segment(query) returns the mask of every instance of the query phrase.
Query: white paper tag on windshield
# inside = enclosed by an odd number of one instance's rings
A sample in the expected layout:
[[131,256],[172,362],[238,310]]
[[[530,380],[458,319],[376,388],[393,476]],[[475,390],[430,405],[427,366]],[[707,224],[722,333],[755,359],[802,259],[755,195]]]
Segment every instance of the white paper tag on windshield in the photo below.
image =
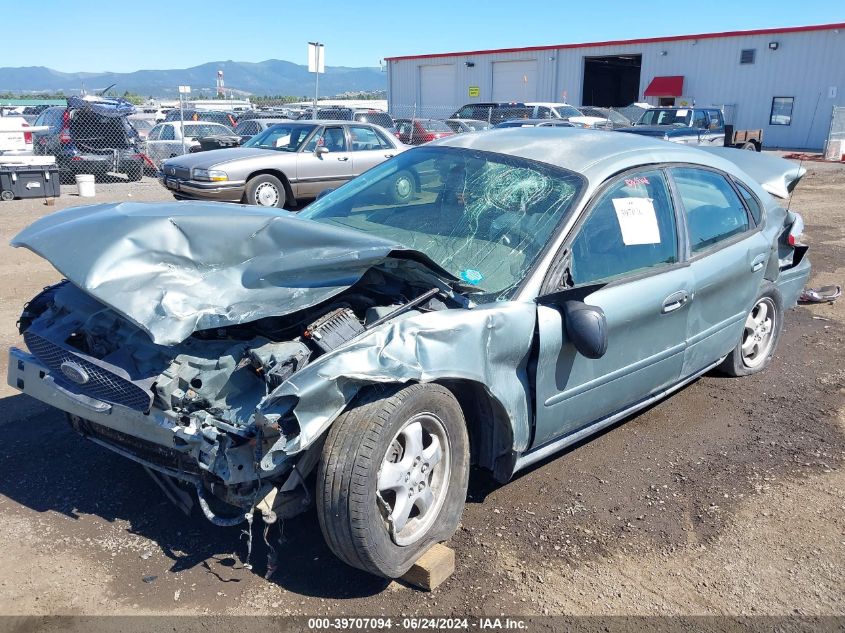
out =
[[652,199],[631,197],[612,200],[620,227],[624,244],[629,245],[655,244],[660,243],[660,234]]
[[688,114],[688,110],[686,109],[678,109],[676,113],[676,117],[684,117]]

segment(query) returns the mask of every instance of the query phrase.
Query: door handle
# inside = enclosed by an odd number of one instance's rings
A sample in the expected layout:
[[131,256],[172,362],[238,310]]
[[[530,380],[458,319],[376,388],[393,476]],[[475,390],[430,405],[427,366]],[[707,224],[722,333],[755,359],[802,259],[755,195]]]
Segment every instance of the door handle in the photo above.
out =
[[394,157],[394,154],[385,154],[386,159],[387,158],[391,158]]
[[349,157],[347,156],[343,156],[345,157],[337,157],[337,160],[340,161],[344,161],[344,162],[349,160]]
[[751,267],[752,272],[757,272],[763,268],[765,261],[765,255],[758,255],[753,261]]
[[679,309],[690,300],[689,292],[681,290],[670,295],[663,301],[661,313],[664,314],[672,312]]

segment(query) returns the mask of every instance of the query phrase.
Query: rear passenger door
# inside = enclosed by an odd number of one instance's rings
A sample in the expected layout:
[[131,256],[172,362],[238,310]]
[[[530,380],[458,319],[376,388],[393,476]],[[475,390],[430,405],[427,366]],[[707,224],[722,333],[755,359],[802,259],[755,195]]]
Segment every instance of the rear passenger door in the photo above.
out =
[[372,127],[364,125],[351,125],[348,127],[350,148],[352,157],[352,174],[356,176],[376,165],[395,155],[396,151],[392,143]]
[[694,297],[690,304],[688,344],[684,362],[683,374],[692,374],[730,352],[740,339],[748,311],[752,306],[762,282],[771,247],[757,226],[754,218],[729,179],[721,172],[700,167],[675,167],[670,171],[685,221],[694,291]]

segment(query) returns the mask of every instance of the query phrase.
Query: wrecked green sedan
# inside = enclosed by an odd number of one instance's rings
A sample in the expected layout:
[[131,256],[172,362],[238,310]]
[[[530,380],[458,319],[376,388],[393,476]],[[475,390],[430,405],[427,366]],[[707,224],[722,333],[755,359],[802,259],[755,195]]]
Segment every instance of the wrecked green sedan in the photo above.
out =
[[405,152],[321,198],[300,213],[215,203],[111,204],[73,208],[41,218],[12,241],[48,259],[67,280],[45,290],[26,305],[19,324],[28,350],[11,349],[9,384],[67,413],[71,425],[84,436],[144,465],[168,497],[188,511],[194,503],[215,524],[232,525],[259,515],[269,524],[294,516],[315,502],[322,531],[332,552],[352,566],[386,577],[400,577],[431,544],[449,538],[458,526],[473,463],[504,483],[516,472],[647,406],[715,367],[734,377],[761,371],[770,362],[783,326],[785,309],[793,306],[810,273],[800,216],[781,207],[772,196],[787,197],[804,170],[782,159],[730,149],[701,150],[627,135],[565,129],[509,129],[454,137]]

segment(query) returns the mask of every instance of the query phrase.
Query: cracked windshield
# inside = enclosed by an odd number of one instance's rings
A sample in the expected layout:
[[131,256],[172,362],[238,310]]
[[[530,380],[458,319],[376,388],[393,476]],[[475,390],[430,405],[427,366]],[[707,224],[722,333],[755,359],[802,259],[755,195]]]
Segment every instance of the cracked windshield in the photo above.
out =
[[302,217],[355,229],[395,241],[427,255],[446,270],[492,299],[506,299],[523,278],[564,216],[568,213],[582,186],[582,179],[572,172],[513,157],[464,149],[431,147],[411,150],[373,169],[336,191],[322,198],[300,213]]

